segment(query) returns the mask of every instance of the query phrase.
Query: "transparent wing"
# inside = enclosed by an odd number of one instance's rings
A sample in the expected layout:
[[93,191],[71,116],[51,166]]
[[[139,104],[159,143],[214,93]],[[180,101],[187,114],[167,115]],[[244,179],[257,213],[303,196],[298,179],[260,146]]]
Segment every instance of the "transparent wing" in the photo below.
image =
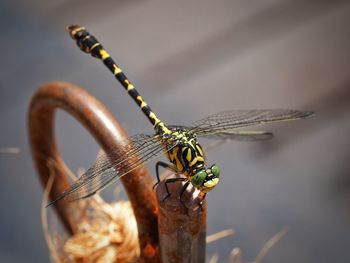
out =
[[169,128],[174,128],[172,129],[179,128],[184,130],[188,130],[190,132],[198,132],[200,137],[204,137],[209,139],[222,140],[222,141],[226,140],[247,141],[256,141],[269,140],[273,138],[274,134],[270,132],[262,131],[243,131],[232,129],[234,130],[229,130],[217,131],[214,133],[201,133],[201,128],[188,126],[172,125],[169,126]]
[[[195,123],[193,127],[189,129],[196,134],[201,137],[207,137],[215,135],[220,136],[225,136],[235,138],[240,138],[234,131],[235,129],[239,128],[276,122],[295,120],[307,117],[313,115],[313,112],[292,110],[276,109],[271,110],[249,110],[227,111],[217,113],[201,120]],[[257,134],[252,134],[252,137],[245,133],[241,138],[246,138],[250,137],[261,138],[265,136]]]
[[[125,141],[123,150],[117,149],[113,150],[108,154],[103,154],[99,156],[94,165],[89,168],[84,174],[73,183],[69,189],[65,191],[53,201],[48,204],[48,206],[62,199],[72,201],[85,198],[91,196],[104,188],[112,182],[120,178],[140,166],[140,165],[161,154],[164,149],[160,142],[159,135],[150,135],[141,134],[130,137],[130,139]],[[176,145],[175,141],[173,144],[163,145],[169,150]]]
[[269,132],[261,131],[231,131],[230,130],[223,132],[219,132],[211,134],[207,134],[205,137],[210,139],[223,140],[227,140],[246,141],[256,141],[269,140],[273,138],[274,137],[273,133]]

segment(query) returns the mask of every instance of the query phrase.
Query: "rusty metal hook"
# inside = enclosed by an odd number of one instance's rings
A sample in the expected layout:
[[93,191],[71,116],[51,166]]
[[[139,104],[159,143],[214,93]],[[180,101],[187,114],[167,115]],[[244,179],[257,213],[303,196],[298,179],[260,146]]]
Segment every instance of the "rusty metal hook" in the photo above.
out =
[[[177,196],[181,188],[178,184],[171,187],[173,197],[163,201],[164,191],[164,182],[161,182],[157,188],[157,201],[152,190],[152,178],[143,166],[134,170],[127,176],[121,178],[133,208],[138,226],[140,248],[141,252],[139,262],[156,262],[173,263],[188,262],[199,263],[205,261],[206,207],[204,202],[201,209],[197,209],[200,198],[192,198],[192,192],[185,192],[185,204],[189,209],[189,213],[183,209],[182,204]],[[33,97],[29,108],[28,123],[29,137],[32,154],[41,182],[45,188],[50,174],[55,173],[55,180],[50,195],[51,200],[70,186],[65,173],[66,167],[59,154],[56,144],[54,130],[54,118],[56,109],[63,109],[74,117],[87,128],[106,153],[115,148],[123,150],[123,143],[128,136],[112,115],[98,100],[84,90],[72,84],[64,82],[52,82],[41,87]],[[68,231],[72,233],[76,223],[69,212],[69,204],[63,201],[55,204],[55,208],[62,222]],[[48,166],[48,159],[55,163],[54,167]],[[162,253],[162,260],[159,258]]]
[[[53,82],[45,85],[40,88],[33,97],[30,106],[28,120],[29,137],[33,158],[42,183],[45,188],[50,172],[47,161],[52,159],[55,163],[55,181],[49,198],[53,198],[68,188],[69,184],[64,172],[66,166],[60,156],[56,145],[54,131],[54,117],[56,109],[63,109],[74,117],[87,128],[106,153],[115,147],[123,150],[123,142],[127,137],[126,133],[113,116],[100,102],[84,90],[72,84],[64,82]],[[144,167],[140,167],[121,179],[133,208],[138,226],[141,256],[140,256],[141,262],[160,262],[158,243],[157,216],[157,207],[154,193],[152,190],[152,178]],[[68,231],[72,232],[72,219],[67,208],[68,204],[64,202],[58,202],[55,207],[61,220]]]

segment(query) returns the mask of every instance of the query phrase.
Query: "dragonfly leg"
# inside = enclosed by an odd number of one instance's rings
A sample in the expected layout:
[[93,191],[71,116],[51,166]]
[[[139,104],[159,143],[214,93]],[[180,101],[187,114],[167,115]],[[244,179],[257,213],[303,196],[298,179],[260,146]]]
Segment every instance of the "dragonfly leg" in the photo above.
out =
[[166,169],[168,169],[172,171],[176,172],[174,168],[169,164],[161,161],[160,161],[156,163],[156,170],[157,182],[153,185],[153,189],[160,183],[160,179],[159,168],[160,166]]
[[171,183],[177,182],[180,181],[185,181],[188,179],[186,178],[169,178],[171,179],[167,179],[164,184],[165,186],[165,187],[167,194],[163,199],[163,201],[167,199],[171,195],[168,188],[168,184]]

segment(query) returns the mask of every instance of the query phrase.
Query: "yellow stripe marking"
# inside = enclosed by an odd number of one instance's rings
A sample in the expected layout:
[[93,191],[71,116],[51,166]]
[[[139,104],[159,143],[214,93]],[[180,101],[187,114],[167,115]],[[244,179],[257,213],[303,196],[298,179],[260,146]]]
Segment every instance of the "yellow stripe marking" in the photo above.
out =
[[142,108],[147,106],[147,103],[143,101],[142,100],[141,107]]
[[196,148],[200,154],[201,155],[203,156],[203,152],[200,146],[198,145],[196,145]]
[[198,158],[199,157],[194,157],[196,158],[193,158],[192,162],[189,163],[190,168],[191,167],[197,162]]
[[[142,103],[141,104],[140,107],[141,105],[141,109],[142,108],[146,106],[147,106],[147,104],[143,99],[141,96],[137,96],[137,100]],[[131,85],[130,83],[129,85]]]
[[[161,126],[163,130],[163,132],[167,134],[171,134],[170,130],[165,126],[165,124],[158,119],[156,119],[160,122],[159,126]],[[153,115],[155,116],[154,113]]]
[[110,56],[105,49],[101,49],[100,52],[100,53],[102,60],[104,60],[110,57]]
[[149,117],[155,121],[154,127],[155,126],[160,123],[160,121],[152,111],[149,115]]
[[132,84],[128,84],[127,89],[127,91],[129,91],[135,88],[134,87]]
[[204,161],[203,157],[199,156],[196,156],[198,157],[193,158],[192,162],[190,162],[189,166],[191,167],[195,165],[198,161]]
[[98,46],[102,45],[99,43],[95,43],[90,49],[90,51],[97,47]]
[[189,148],[186,156],[186,160],[187,158],[188,162],[191,162],[192,158],[191,150]]
[[116,64],[112,65],[114,66],[114,75],[116,75],[122,72],[122,71]]

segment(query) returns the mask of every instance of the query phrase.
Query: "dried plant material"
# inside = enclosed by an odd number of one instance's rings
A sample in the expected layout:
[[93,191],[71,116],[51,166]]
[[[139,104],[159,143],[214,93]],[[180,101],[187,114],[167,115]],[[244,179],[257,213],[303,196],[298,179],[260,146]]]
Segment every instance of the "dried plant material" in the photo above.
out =
[[93,258],[91,258],[90,262],[101,263],[116,262],[120,262],[118,261],[117,260],[117,252],[115,248],[111,247],[106,247],[96,253]]
[[133,262],[139,255],[139,249],[137,227],[135,218],[130,203],[126,201],[120,201],[113,204],[105,203],[100,197],[96,197],[89,205],[89,210],[98,210],[94,216],[91,211],[87,211],[82,219],[76,234],[69,238],[65,244],[63,249],[65,254],[70,258],[72,262],[123,262],[121,263]]
[[[58,253],[57,252],[54,244],[49,232],[48,220],[47,215],[47,209],[45,208],[48,201],[49,194],[53,185],[54,177],[51,173],[46,186],[44,190],[44,197],[42,201],[41,208],[41,216],[42,226],[44,234],[45,240],[48,246],[52,260],[55,262],[60,262]],[[50,165],[50,169],[51,171],[51,167]]]
[[[285,227],[279,232],[267,241],[262,248],[252,263],[261,263],[264,258],[274,245],[278,242],[286,235],[288,231],[288,227]],[[229,258],[228,263],[243,263],[242,256],[242,252],[240,248],[234,248],[231,252]]]
[[229,261],[227,262],[232,263],[243,263],[242,258],[242,253],[240,248],[235,248],[231,251],[229,259]]
[[[90,262],[116,262],[125,263],[134,262],[139,256],[139,248],[137,226],[135,218],[130,202],[126,201],[121,201],[111,204],[106,203],[99,195],[95,195],[89,199],[73,203],[76,207],[74,217],[79,218],[79,224],[73,228],[74,235],[68,238],[64,238],[62,234],[50,234],[47,211],[45,207],[52,185],[54,177],[54,163],[48,163],[51,173],[50,178],[45,190],[42,206],[42,222],[45,238],[48,245],[51,256],[53,262],[77,262],[81,263]],[[67,168],[67,174],[72,177],[76,176]]]
[[217,263],[219,258],[219,256],[216,252],[209,260],[208,263]]
[[258,254],[253,262],[254,263],[260,263],[262,260],[276,243],[280,241],[287,233],[289,229],[287,228],[289,227],[285,227],[279,232],[267,241]]
[[19,154],[20,152],[20,148],[16,147],[7,147],[5,148],[0,148],[0,154]]
[[210,235],[206,237],[206,242],[207,244],[229,236],[233,236],[235,233],[236,232],[232,229],[228,229],[221,231],[214,234]]
[[[55,178],[55,170],[57,166],[56,162],[52,159],[47,159],[47,164],[50,172],[48,181],[46,186],[44,190],[44,195],[41,206],[41,218],[44,235],[46,242],[47,242],[52,262],[61,262],[59,263],[69,262],[67,258],[62,251],[63,244],[66,239],[66,234],[63,229],[58,230],[60,227],[56,217],[54,217],[55,221],[49,224],[48,215],[48,209],[46,208],[49,198],[49,194],[52,188],[53,183]],[[66,168],[69,173],[74,174],[67,168]],[[51,224],[51,229],[49,228]]]
[[70,255],[74,255],[74,257],[81,258],[82,258],[86,255],[92,256],[94,252],[95,252],[103,248],[108,246],[110,241],[108,237],[103,235],[97,234],[94,233],[89,231],[89,232],[80,233],[74,236],[68,240],[65,244],[64,249],[66,253]]

